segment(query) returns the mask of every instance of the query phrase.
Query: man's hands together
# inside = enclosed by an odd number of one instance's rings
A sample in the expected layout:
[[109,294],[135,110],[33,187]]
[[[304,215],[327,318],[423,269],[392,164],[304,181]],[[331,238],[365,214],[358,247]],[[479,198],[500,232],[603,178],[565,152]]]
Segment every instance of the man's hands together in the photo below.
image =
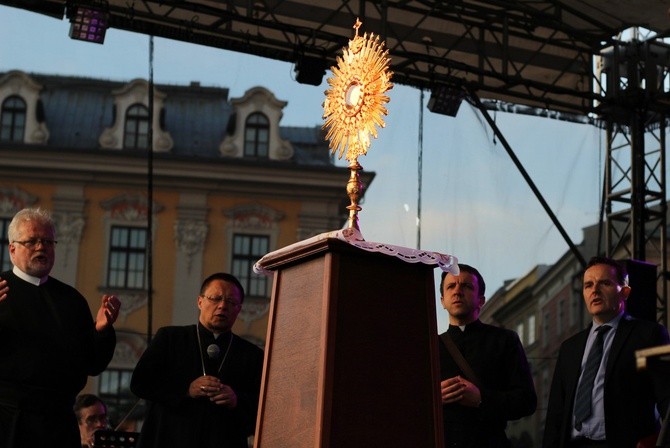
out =
[[456,376],[442,381],[440,384],[442,404],[458,403],[464,406],[471,407],[478,407],[481,403],[481,392],[475,384],[460,376]]
[[237,406],[237,397],[233,389],[229,386],[221,382],[217,377],[207,375],[196,378],[190,385],[188,393],[191,398],[207,398],[215,404],[223,406],[232,409]]

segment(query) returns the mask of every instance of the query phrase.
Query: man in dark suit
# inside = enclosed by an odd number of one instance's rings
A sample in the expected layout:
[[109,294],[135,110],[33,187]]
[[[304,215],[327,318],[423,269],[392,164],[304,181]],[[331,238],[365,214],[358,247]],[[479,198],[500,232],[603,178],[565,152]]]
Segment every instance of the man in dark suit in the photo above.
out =
[[142,448],[248,448],[247,438],[254,433],[259,399],[263,360],[263,353],[260,348],[232,333],[231,329],[240,311],[244,298],[244,289],[236,277],[225,273],[216,273],[204,280],[197,301],[200,312],[198,325],[164,327],[159,330],[137,365],[131,380],[131,390],[140,397],[149,400],[150,405],[146,419],[142,427],[138,446]]
[[660,324],[633,318],[625,313],[625,302],[630,293],[625,268],[615,261],[604,257],[595,257],[588,263],[583,280],[583,295],[587,309],[593,318],[592,324],[586,329],[563,342],[560,349],[551,388],[544,432],[543,448],[588,447],[635,448],[638,441],[653,435],[659,428],[658,411],[663,415],[670,401],[670,381],[646,371],[639,372],[636,368],[635,351],[641,349],[670,343],[667,330]]

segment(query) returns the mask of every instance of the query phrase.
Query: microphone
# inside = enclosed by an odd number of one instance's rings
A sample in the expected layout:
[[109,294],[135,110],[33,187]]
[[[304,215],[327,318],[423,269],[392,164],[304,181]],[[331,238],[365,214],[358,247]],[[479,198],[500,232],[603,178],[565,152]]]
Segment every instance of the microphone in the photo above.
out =
[[218,359],[218,358],[220,354],[220,348],[215,344],[211,344],[207,347],[206,351],[209,358],[213,360]]

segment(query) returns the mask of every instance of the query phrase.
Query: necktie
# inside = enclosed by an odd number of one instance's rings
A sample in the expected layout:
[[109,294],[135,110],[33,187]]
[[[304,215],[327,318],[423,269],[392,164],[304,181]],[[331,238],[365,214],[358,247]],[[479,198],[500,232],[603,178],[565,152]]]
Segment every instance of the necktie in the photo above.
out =
[[582,378],[578,386],[576,395],[574,412],[575,418],[575,428],[579,431],[582,427],[582,423],[592,414],[592,392],[595,378],[602,360],[603,352],[603,344],[604,336],[611,327],[607,325],[603,325],[596,330],[597,333],[595,341],[591,349],[585,364]]

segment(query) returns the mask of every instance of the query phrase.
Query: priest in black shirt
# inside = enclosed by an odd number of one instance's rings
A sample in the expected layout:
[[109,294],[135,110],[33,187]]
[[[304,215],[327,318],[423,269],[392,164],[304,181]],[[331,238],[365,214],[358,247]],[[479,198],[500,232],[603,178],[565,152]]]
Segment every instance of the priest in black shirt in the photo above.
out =
[[445,446],[451,448],[496,448],[509,447],[510,443],[505,434],[506,422],[533,414],[536,408],[537,399],[529,366],[518,336],[515,332],[482,323],[478,318],[485,299],[485,283],[480,273],[470,265],[459,264],[460,274],[456,276],[445,272],[440,285],[442,306],[449,312],[449,330],[440,336],[441,392],[443,410]]
[[73,407],[78,392],[85,386],[88,375],[97,375],[105,369],[113,355],[116,340],[113,325],[119,313],[120,301],[114,296],[104,295],[94,322],[86,299],[74,288],[48,275],[55,262],[55,225],[47,211],[38,208],[21,210],[15,215],[8,228],[10,258],[14,266],[13,270],[0,273],[0,448],[56,446],[66,448],[80,447],[79,431]]
[[231,330],[244,302],[244,290],[237,278],[228,273],[216,273],[204,280],[197,298],[199,313],[198,323],[194,325],[164,327],[159,330],[137,364],[131,380],[131,390],[140,397],[149,400],[150,405],[146,419],[142,427],[138,447],[143,448],[247,448],[247,437],[254,434],[259,400],[264,352],[252,343],[236,335]]

